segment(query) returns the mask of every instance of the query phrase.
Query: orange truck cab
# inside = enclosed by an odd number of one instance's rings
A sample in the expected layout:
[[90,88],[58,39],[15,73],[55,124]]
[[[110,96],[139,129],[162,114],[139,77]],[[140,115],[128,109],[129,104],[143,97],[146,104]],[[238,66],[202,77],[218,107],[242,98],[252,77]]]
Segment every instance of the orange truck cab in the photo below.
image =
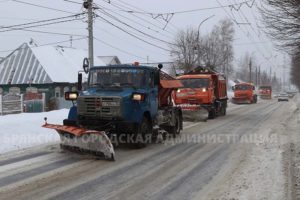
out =
[[249,103],[249,104],[253,103],[257,103],[257,94],[255,94],[255,86],[251,83],[239,83],[232,87],[232,88],[234,92],[234,97],[232,98],[232,102],[237,104],[240,103]]
[[174,101],[176,105],[191,105],[189,106],[195,105],[201,108],[205,108],[208,112],[208,118],[212,119],[219,115],[226,115],[227,101],[228,100],[227,96],[227,92],[226,81],[225,77],[217,72],[210,70],[208,70],[202,67],[198,67],[192,71],[185,74],[177,77],[181,82],[183,84],[183,88],[178,89],[173,96]]
[[259,95],[261,99],[271,99],[272,97],[272,87],[270,86],[260,86],[259,89]]

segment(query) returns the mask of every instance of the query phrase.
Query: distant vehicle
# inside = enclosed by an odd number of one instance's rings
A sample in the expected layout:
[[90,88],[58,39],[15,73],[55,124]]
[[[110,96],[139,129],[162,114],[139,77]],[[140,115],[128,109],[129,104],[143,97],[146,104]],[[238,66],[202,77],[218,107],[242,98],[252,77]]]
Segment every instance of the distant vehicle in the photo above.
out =
[[278,102],[283,101],[289,101],[289,95],[286,93],[280,93],[278,97]]
[[[194,106],[199,106],[207,110],[209,119],[213,119],[217,116],[222,116],[226,115],[227,103],[228,98],[227,95],[227,88],[226,79],[221,73],[211,70],[199,66],[193,70],[182,75],[176,78],[181,81],[184,87],[176,91],[174,95],[173,94],[175,104],[184,106],[189,104],[189,107]],[[187,108],[182,107],[183,111]]]
[[245,103],[251,104],[253,103],[257,103],[257,95],[255,92],[255,86],[251,83],[239,83],[232,87],[232,89],[234,92],[234,97],[232,98],[232,102],[236,104]]
[[271,99],[272,97],[272,87],[270,86],[260,86],[259,89],[259,95],[261,99]]

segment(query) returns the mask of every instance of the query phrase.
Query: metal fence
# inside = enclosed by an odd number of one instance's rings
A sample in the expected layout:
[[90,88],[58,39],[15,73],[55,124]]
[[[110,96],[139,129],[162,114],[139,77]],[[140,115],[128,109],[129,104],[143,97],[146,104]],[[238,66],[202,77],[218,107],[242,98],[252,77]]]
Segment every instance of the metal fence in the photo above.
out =
[[19,113],[23,112],[23,97],[22,93],[21,95],[12,94],[8,94],[3,96],[1,94],[0,97],[0,114],[3,115],[10,114]]
[[34,98],[25,98],[23,102],[24,110],[24,112],[28,112],[32,113],[37,112],[44,112],[45,110],[45,92]]
[[[3,95],[5,96],[0,95],[0,115],[13,114],[25,112],[44,112],[45,110],[45,93],[41,94],[40,93],[40,97],[34,98],[27,98],[24,101],[24,95],[22,94],[11,94]],[[25,96],[26,97],[26,93]]]

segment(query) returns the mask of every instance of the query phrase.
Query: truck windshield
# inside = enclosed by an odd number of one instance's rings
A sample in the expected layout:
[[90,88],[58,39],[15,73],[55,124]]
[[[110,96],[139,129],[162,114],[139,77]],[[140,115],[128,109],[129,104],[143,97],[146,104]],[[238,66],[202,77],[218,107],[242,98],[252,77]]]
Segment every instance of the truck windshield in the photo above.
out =
[[146,75],[146,71],[142,69],[138,69],[134,68],[135,69],[123,68],[102,68],[100,69],[94,69],[90,71],[90,75],[89,86],[108,87],[123,87],[121,88],[128,87],[139,88],[143,88],[147,86]]
[[247,85],[236,85],[235,88],[235,90],[252,90],[253,88],[253,86]]
[[181,79],[181,81],[185,88],[208,88],[209,84],[209,79],[205,78],[201,78],[197,79]]

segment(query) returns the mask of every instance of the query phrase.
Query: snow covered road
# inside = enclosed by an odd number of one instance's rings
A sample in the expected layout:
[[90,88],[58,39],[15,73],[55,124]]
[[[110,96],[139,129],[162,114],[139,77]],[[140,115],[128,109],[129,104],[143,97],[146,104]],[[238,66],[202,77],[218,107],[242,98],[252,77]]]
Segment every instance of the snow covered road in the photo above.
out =
[[153,144],[144,149],[136,150],[121,148],[116,149],[116,162],[112,162],[97,160],[92,156],[61,151],[56,144],[43,145],[20,151],[10,152],[0,156],[0,199],[137,199],[228,199],[232,198],[239,199],[287,199],[289,195],[288,181],[285,165],[288,161],[284,159],[285,146],[289,141],[283,144],[281,138],[286,139],[289,134],[284,127],[288,125],[288,121],[293,117],[298,99],[290,102],[262,101],[258,104],[248,105],[231,105],[226,117],[220,117],[216,119],[198,123],[186,122],[182,136],[173,140],[169,140],[164,144]]

